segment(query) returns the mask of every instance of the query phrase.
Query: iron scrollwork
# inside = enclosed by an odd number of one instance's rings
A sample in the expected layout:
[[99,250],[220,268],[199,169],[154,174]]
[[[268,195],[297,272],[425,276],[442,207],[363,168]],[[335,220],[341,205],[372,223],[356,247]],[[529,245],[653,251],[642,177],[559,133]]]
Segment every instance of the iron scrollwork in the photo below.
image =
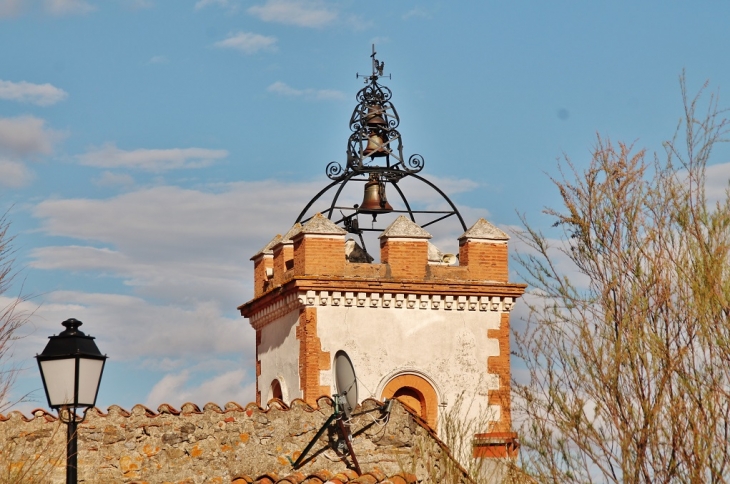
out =
[[335,180],[339,179],[345,174],[345,170],[343,168],[341,164],[335,161],[332,161],[327,165],[326,170],[326,174],[330,179]]
[[[424,156],[413,154],[406,158],[403,153],[402,138],[398,129],[400,122],[399,114],[391,101],[392,93],[388,87],[381,85],[378,81],[382,76],[383,64],[375,59],[374,47],[372,75],[359,76],[365,78],[365,85],[356,95],[357,104],[353,110],[349,122],[351,133],[347,141],[347,158],[344,164],[334,161],[327,164],[325,172],[331,183],[317,194],[299,215],[297,222],[303,222],[306,214],[316,201],[331,189],[335,194],[328,208],[320,211],[331,220],[338,210],[342,217],[334,222],[342,226],[350,233],[360,235],[361,244],[364,249],[363,232],[381,230],[370,226],[361,226],[358,216],[363,215],[372,215],[374,223],[378,214],[394,212],[407,213],[415,223],[415,214],[427,218],[421,225],[426,226],[454,215],[466,231],[464,222],[456,207],[440,189],[418,174],[425,166]],[[428,185],[444,198],[451,208],[444,210],[414,210],[399,186],[399,181],[407,176]],[[339,207],[337,202],[344,188],[349,182],[364,183],[366,192],[362,204],[351,207]],[[405,209],[390,206],[385,191],[386,186],[392,186]],[[377,190],[373,189],[373,181],[377,182]]]
[[423,168],[425,163],[424,158],[419,154],[412,154],[404,165],[404,169],[410,173],[416,173],[420,172]]

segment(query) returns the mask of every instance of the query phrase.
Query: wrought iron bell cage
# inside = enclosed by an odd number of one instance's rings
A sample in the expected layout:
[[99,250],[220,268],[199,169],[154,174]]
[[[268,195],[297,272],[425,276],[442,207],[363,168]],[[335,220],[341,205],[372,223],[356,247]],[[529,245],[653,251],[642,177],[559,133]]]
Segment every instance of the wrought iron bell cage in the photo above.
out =
[[[332,181],[313,197],[298,216],[296,222],[304,223],[315,214],[309,211],[328,192],[335,192],[329,206],[318,211],[350,233],[358,235],[363,245],[362,233],[368,231],[382,231],[386,227],[375,227],[376,216],[381,213],[402,213],[424,228],[455,215],[465,232],[467,228],[457,208],[447,195],[433,183],[419,174],[424,167],[424,158],[419,154],[412,154],[409,158],[404,157],[402,138],[399,131],[400,117],[393,103],[391,90],[378,81],[384,77],[384,62],[379,62],[376,58],[375,46],[372,47],[372,73],[368,75],[357,74],[356,78],[364,78],[365,86],[356,95],[357,104],[352,113],[349,124],[352,134],[348,137],[345,167],[335,160],[326,166],[326,174]],[[418,210],[413,208],[399,185],[400,181],[409,177],[428,186],[440,196],[450,208],[445,210]],[[345,186],[352,182],[366,184],[364,204],[351,206],[339,206],[338,202]],[[385,195],[387,187],[392,187],[402,203],[403,209],[391,208]],[[381,203],[378,209],[374,202],[368,203],[368,187],[372,187],[373,183],[378,183],[377,196],[373,187],[370,194]],[[373,216],[373,227],[364,227],[359,221],[360,214]],[[393,200],[396,207],[401,204]]]

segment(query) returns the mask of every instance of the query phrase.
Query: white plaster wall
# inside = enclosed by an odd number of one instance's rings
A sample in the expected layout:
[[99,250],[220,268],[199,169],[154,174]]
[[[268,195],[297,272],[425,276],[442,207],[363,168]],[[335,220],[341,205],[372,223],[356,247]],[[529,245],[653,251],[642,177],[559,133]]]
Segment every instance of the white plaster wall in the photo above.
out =
[[258,380],[260,395],[264,406],[270,397],[270,384],[277,377],[281,382],[283,398],[287,404],[296,398],[302,398],[303,394],[300,386],[299,365],[299,342],[296,337],[296,330],[299,320],[299,310],[296,309],[273,321],[262,328],[261,333],[261,341],[258,351],[258,357],[261,363],[261,374]]
[[[497,388],[499,384],[497,375],[487,375],[487,357],[499,355],[498,340],[487,338],[487,329],[499,329],[501,312],[497,311],[457,311],[441,309],[362,307],[320,306],[317,310],[317,323],[323,351],[329,351],[332,356],[339,349],[345,350],[351,358],[359,381],[359,401],[369,397],[382,398],[379,393],[389,380],[400,372],[417,370],[435,382],[440,405],[439,415],[452,406],[461,392],[465,392],[465,417],[475,417],[488,410],[486,406],[488,390]],[[331,371],[322,371],[320,377],[321,385],[330,385],[335,393]],[[492,409],[491,419],[499,419],[499,407]]]

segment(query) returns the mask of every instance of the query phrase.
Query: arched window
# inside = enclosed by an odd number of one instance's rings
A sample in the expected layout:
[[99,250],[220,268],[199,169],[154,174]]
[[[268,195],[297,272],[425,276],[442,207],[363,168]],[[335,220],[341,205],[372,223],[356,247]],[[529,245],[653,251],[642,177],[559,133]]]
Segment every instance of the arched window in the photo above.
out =
[[394,378],[387,383],[382,394],[382,398],[396,398],[401,402],[407,405],[412,409],[434,429],[436,430],[438,405],[438,400],[436,392],[430,383],[422,377],[412,374],[403,374]]
[[283,401],[283,394],[282,390],[281,385],[278,379],[274,379],[271,384],[270,389],[270,396],[269,400],[272,399],[278,399]]

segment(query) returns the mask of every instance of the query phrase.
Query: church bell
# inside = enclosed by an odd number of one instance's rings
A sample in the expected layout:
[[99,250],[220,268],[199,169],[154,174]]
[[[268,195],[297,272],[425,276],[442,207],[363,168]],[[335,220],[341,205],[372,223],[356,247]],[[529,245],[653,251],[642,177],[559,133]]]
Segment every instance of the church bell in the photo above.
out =
[[379,179],[378,174],[372,173],[368,181],[365,185],[363,201],[358,210],[361,213],[369,213],[374,215],[374,216],[380,213],[387,213],[393,211],[392,206],[388,203],[385,192],[385,183]]
[[367,114],[365,118],[368,126],[381,128],[387,124],[383,117],[383,107],[376,105],[369,105]]
[[363,151],[363,156],[378,157],[382,157],[388,155],[390,152],[385,143],[382,136],[376,131],[371,131],[368,137],[368,142],[366,147]]

